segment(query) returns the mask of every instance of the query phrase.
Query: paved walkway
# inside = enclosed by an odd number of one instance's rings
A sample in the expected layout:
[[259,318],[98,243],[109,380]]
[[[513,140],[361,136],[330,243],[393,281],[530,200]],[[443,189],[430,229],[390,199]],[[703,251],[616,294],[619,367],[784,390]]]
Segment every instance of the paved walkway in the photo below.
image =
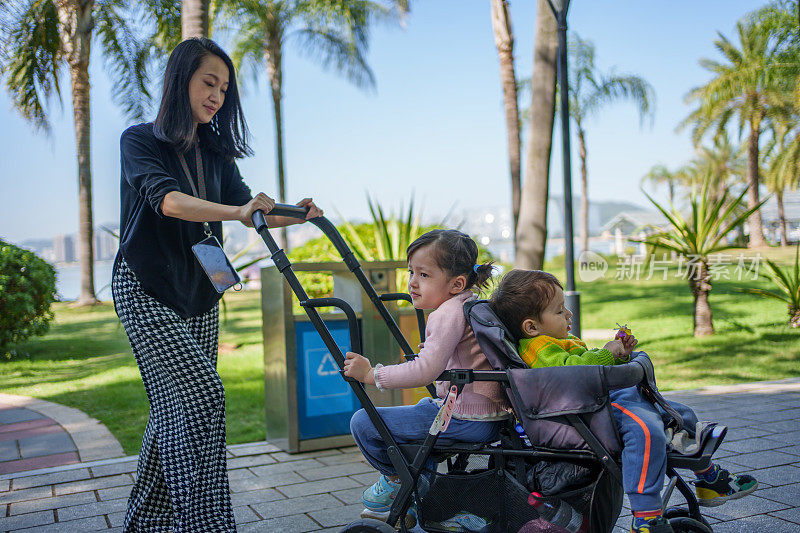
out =
[[[800,532],[800,379],[723,387],[715,387],[666,394],[671,398],[694,406],[702,418],[726,423],[731,429],[716,456],[721,464],[734,471],[749,471],[759,479],[760,487],[752,496],[705,511],[716,533],[761,532],[783,533]],[[376,479],[375,473],[354,447],[293,455],[286,454],[268,443],[229,446],[228,465],[234,508],[239,532],[302,532],[337,531],[345,524],[359,518],[361,492]],[[136,456],[84,462],[29,472],[0,475],[0,531],[53,532],[119,531],[136,467]],[[626,531],[630,520],[629,511],[623,510],[617,531]]]
[[7,474],[123,456],[123,449],[104,425],[79,410],[39,399],[0,393],[0,474]]

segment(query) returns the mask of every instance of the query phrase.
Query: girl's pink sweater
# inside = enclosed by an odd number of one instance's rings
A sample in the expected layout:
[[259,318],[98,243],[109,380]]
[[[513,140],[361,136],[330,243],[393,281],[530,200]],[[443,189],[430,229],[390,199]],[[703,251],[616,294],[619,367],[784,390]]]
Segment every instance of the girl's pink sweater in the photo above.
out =
[[[430,314],[427,321],[424,345],[417,358],[400,364],[380,367],[375,370],[375,381],[383,388],[410,388],[424,386],[434,381],[444,370],[455,369],[492,370],[463,314],[463,305],[466,300],[474,296],[471,291],[464,291],[446,301]],[[495,419],[507,416],[510,407],[500,385],[495,382],[476,382],[465,385],[455,404],[454,414],[457,418],[478,419]],[[437,395],[441,398],[445,397],[449,388],[449,382],[437,382]]]

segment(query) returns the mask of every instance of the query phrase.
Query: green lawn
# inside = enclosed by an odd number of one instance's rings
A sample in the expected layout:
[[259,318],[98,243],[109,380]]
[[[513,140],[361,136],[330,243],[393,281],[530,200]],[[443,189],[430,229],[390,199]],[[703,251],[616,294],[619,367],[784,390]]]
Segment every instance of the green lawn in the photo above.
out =
[[[47,336],[33,339],[21,347],[31,358],[0,363],[0,390],[7,393],[32,396],[77,408],[102,421],[121,443],[126,453],[137,454],[148,413],[148,404],[140,376],[123,329],[110,302],[91,308],[73,308],[63,302],[54,305],[56,318]],[[259,297],[258,292],[231,293],[226,296],[228,321],[222,319],[219,370],[226,388],[226,413],[228,424],[228,442],[232,444],[263,440],[265,436],[264,390]]]
[[[615,281],[616,266],[612,264],[602,280],[580,283],[583,329],[609,329],[609,339],[616,322],[627,323],[640,341],[639,348],[648,352],[656,363],[660,387],[665,390],[800,376],[800,331],[786,327],[786,308],[782,303],[736,292],[737,287],[770,287],[766,281],[716,281],[710,298],[717,335],[697,340],[692,335],[692,297],[686,281],[675,278],[673,268],[666,279]],[[87,309],[55,304],[56,319],[47,335],[31,340],[20,348],[30,354],[30,359],[0,362],[0,390],[8,393],[32,396],[78,408],[103,422],[120,441],[127,454],[137,454],[148,408],[144,390],[124,332],[110,303]],[[229,444],[263,440],[265,420],[260,301],[257,291],[226,294],[228,321],[222,320],[219,368],[226,389]],[[777,256],[782,260],[793,260],[793,255],[778,249]],[[564,281],[563,270],[552,270]],[[590,345],[603,345],[602,341],[588,341]]]
[[[577,290],[581,292],[582,329],[609,329],[609,340],[617,323],[627,323],[639,341],[638,349],[647,351],[656,365],[659,387],[664,390],[681,389],[711,385],[800,377],[800,330],[788,328],[787,306],[779,301],[742,293],[738,289],[749,287],[772,289],[770,282],[760,279],[753,281],[749,275],[739,282],[733,267],[725,269],[730,279],[713,280],[710,301],[716,334],[705,338],[693,338],[693,298],[687,281],[675,277],[676,267],[670,267],[665,281],[659,270],[649,279],[617,281],[617,264],[611,263],[604,277],[584,284],[577,277]],[[795,249],[760,252],[784,264],[793,264]],[[552,270],[563,282],[565,277],[563,268]],[[603,341],[586,341],[590,347],[602,346]],[[727,252],[737,257],[739,250]]]

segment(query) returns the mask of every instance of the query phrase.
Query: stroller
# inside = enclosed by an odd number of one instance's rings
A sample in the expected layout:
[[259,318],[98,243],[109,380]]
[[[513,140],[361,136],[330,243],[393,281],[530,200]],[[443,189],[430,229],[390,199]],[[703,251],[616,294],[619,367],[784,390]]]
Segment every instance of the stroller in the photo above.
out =
[[[447,370],[438,379],[449,383],[451,392],[424,442],[398,445],[360,382],[345,377],[387,446],[389,457],[402,482],[385,522],[369,518],[357,520],[344,527],[340,533],[408,531],[414,522],[408,509],[415,503],[417,524],[426,532],[479,531],[485,533],[559,531],[572,531],[611,532],[620,513],[623,499],[619,436],[611,414],[608,390],[638,386],[644,395],[664,410],[677,432],[682,421],[657,390],[652,362],[642,351],[627,364],[612,366],[578,366],[531,369],[520,359],[512,336],[483,299],[465,302],[464,313],[494,371]],[[472,381],[496,381],[504,388],[519,422],[505,421],[499,442],[436,444],[440,434],[446,429],[455,395]],[[663,493],[664,514],[676,532],[712,532],[703,516],[693,491],[675,469],[707,469],[728,428],[716,424],[697,436],[697,453],[688,456],[669,451],[666,471],[669,482]],[[270,234],[262,211],[253,213],[253,225],[270,250],[274,264],[284,276],[341,370],[345,358],[316,309],[320,307],[336,307],[347,316],[352,350],[361,353],[361,337],[355,312],[347,302],[337,298],[309,298],[292,270],[291,263]],[[411,299],[406,293],[377,294],[339,232],[324,216],[309,220],[329,238],[378,311],[408,360],[416,357],[384,303]],[[278,203],[269,214],[305,218],[307,209]],[[573,518],[560,529],[547,521],[567,509]],[[685,506],[666,507],[676,487],[685,500]],[[417,309],[420,336],[424,339],[424,315]],[[437,472],[425,472],[425,465],[432,458],[438,465]],[[453,520],[458,516],[470,518],[466,522]],[[432,396],[436,391],[432,384],[427,387]]]

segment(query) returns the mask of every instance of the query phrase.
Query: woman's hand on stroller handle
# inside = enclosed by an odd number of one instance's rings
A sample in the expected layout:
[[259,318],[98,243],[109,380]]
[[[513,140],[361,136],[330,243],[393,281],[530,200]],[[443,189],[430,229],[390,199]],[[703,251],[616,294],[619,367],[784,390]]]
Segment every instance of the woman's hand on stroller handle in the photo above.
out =
[[296,204],[298,207],[302,207],[306,208],[305,220],[323,216],[324,212],[322,209],[315,205],[312,198],[305,198]]
[[267,213],[271,211],[275,205],[275,200],[262,192],[257,194],[254,198],[244,205],[239,208],[239,214],[238,218],[241,223],[249,227],[254,227],[255,223],[254,224],[253,216],[256,211],[260,211]]
[[347,352],[344,364],[344,375],[352,378],[363,383],[375,383],[374,376],[374,370],[369,360],[365,357],[354,352]]
[[[301,223],[311,219],[324,216],[324,211],[314,203],[312,198],[305,198],[295,205],[285,204],[276,204],[274,200],[263,193],[259,193],[252,201],[240,208],[240,215],[243,214],[249,217],[247,223],[240,217],[241,222],[250,227],[254,227],[258,230],[267,223],[265,216],[268,215],[274,218],[269,222],[269,226],[283,226]],[[261,205],[253,209],[246,209],[253,204],[261,195],[270,201],[265,205]]]

